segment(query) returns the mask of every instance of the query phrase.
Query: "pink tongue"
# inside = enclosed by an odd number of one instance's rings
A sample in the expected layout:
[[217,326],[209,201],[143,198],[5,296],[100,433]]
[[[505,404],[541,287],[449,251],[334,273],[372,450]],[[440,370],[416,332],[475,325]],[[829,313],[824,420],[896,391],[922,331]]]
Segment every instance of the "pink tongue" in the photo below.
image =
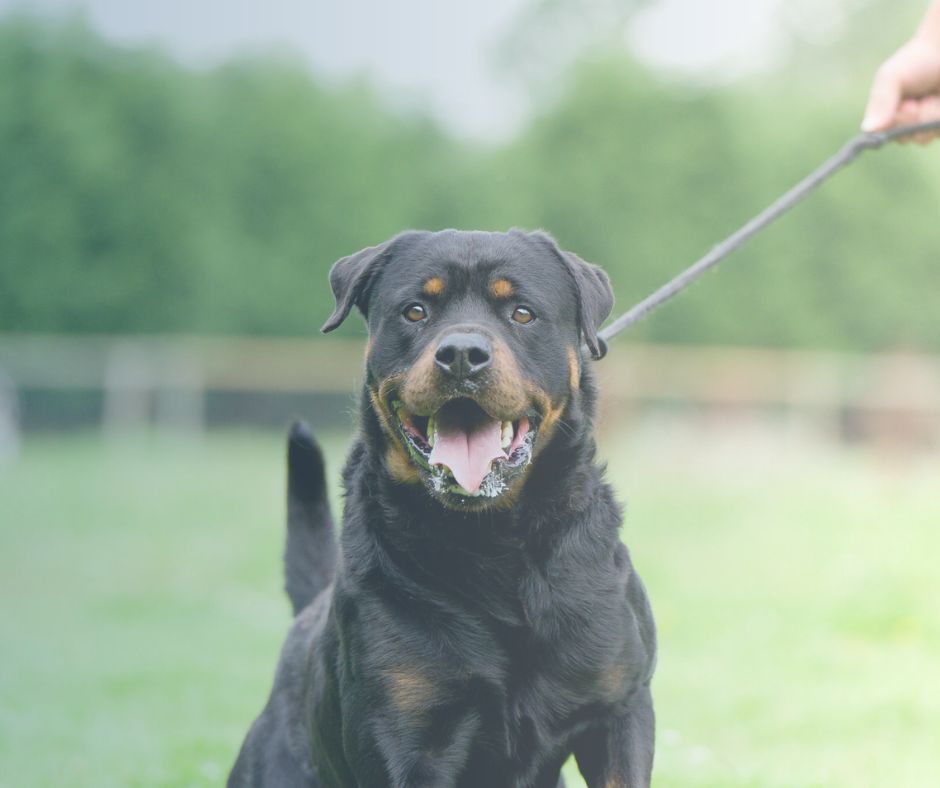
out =
[[474,427],[468,432],[457,425],[438,424],[434,445],[429,458],[430,464],[446,466],[463,489],[471,493],[478,491],[493,459],[507,457],[501,446],[501,423],[495,420],[488,419]]

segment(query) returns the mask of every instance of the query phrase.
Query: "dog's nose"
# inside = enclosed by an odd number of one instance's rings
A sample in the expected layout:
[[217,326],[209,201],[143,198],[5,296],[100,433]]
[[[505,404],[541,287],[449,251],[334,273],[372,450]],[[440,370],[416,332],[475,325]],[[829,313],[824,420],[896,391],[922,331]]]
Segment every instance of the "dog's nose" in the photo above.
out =
[[435,361],[438,367],[447,374],[458,379],[466,379],[477,375],[490,366],[492,359],[492,350],[489,341],[480,334],[469,332],[455,332],[447,335],[442,339],[435,353]]

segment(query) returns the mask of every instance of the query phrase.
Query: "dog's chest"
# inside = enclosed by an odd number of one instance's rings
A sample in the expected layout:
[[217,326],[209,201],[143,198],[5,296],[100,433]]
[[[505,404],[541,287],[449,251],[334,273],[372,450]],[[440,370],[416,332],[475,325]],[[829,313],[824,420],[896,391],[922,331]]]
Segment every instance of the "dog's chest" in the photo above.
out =
[[490,648],[466,665],[468,675],[482,678],[463,685],[468,705],[478,711],[482,724],[478,732],[478,753],[469,763],[485,771],[487,760],[502,760],[501,769],[514,777],[506,785],[534,785],[541,769],[551,769],[559,759],[566,759],[575,736],[610,710],[625,694],[630,666],[623,663],[626,652],[623,623],[629,616],[622,598],[593,599],[593,605],[568,593],[555,600],[542,589],[535,593],[520,593],[519,608],[523,617],[517,626],[493,626]]
[[465,686],[466,708],[473,709],[480,721],[459,786],[524,786],[541,785],[545,775],[553,773],[569,755],[576,736],[611,707],[605,676],[614,671],[599,657],[594,665],[579,663],[579,655],[569,644],[543,642],[518,633],[516,643],[504,652],[504,668],[498,681],[470,682]]

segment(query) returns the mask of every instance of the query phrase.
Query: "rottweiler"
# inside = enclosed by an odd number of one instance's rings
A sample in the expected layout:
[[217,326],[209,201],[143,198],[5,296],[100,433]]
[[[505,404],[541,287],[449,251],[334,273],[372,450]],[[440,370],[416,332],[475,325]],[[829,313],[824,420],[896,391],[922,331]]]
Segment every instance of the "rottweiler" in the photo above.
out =
[[289,436],[286,586],[297,616],[284,645],[270,698],[248,733],[229,779],[229,786],[553,788],[562,784],[561,767],[572,753],[591,788],[649,786],[654,746],[654,717],[650,689],[657,639],[647,594],[619,537],[622,512],[595,456],[592,422],[597,394],[590,363],[606,351],[597,329],[612,309],[613,295],[605,272],[566,251],[544,232],[449,232],[409,232],[337,261],[329,276],[337,306],[322,330],[337,328],[356,305],[369,328],[359,428],[344,470],[345,506],[338,547],[327,502],[322,454],[307,428],[297,423]]

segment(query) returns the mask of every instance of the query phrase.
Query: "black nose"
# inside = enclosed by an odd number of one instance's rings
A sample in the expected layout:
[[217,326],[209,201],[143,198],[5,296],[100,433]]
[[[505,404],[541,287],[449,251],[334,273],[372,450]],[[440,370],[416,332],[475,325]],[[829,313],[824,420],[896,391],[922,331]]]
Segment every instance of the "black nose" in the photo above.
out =
[[490,366],[492,358],[492,351],[489,341],[482,335],[470,332],[455,332],[447,335],[442,339],[435,353],[435,360],[438,367],[446,373],[458,379],[470,378],[477,375]]

